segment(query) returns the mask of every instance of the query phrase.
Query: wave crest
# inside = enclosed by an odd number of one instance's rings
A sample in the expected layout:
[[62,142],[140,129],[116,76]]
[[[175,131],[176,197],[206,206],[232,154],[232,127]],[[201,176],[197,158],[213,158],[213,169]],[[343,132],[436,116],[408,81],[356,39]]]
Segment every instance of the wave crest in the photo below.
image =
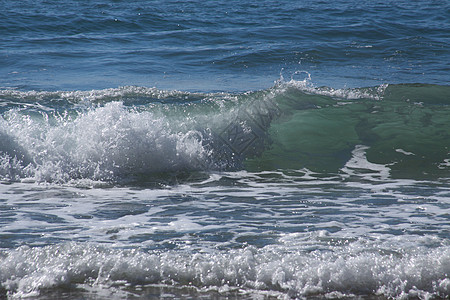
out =
[[162,172],[172,172],[246,169],[251,170],[300,169],[307,168],[316,172],[339,173],[352,158],[354,149],[363,145],[368,162],[391,169],[390,175],[399,177],[448,176],[449,145],[448,117],[450,89],[445,86],[419,85],[384,85],[376,87],[353,89],[334,89],[326,87],[314,87],[308,78],[302,81],[279,81],[274,87],[267,90],[237,94],[223,93],[191,93],[175,91],[161,91],[154,88],[127,87],[97,91],[51,92],[35,92],[1,91],[0,96],[2,100],[0,126],[2,168],[0,174],[5,181],[28,177],[38,181],[66,182],[81,178],[105,181],[114,181],[146,176]]

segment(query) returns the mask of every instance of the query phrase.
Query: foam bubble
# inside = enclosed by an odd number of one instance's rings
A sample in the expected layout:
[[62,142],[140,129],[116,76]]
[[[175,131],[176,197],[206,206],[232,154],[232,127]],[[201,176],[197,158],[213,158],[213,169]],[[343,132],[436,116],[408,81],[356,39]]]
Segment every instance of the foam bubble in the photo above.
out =
[[[5,136],[5,142],[0,147],[0,154],[20,160],[23,167],[8,161],[3,169],[12,168],[27,169],[27,176],[39,182],[66,182],[88,178],[94,181],[115,181],[119,178],[133,177],[164,172],[175,172],[234,168],[240,165],[245,156],[263,152],[264,143],[271,120],[280,114],[270,91],[257,96],[241,95],[241,100],[230,94],[201,94],[164,91],[146,88],[126,87],[126,88],[92,91],[56,92],[37,92],[3,91],[4,97],[13,97],[17,103],[3,113],[1,137]],[[63,100],[71,102],[64,104],[57,102]]]
[[36,296],[44,289],[50,289],[75,284],[94,287],[100,285],[121,287],[128,289],[133,286],[147,284],[169,284],[175,286],[189,286],[201,289],[214,287],[223,292],[236,288],[246,291],[265,291],[282,292],[285,296],[298,297],[318,295],[376,295],[401,299],[407,297],[425,297],[437,296],[444,297],[450,295],[450,283],[446,275],[450,272],[450,252],[448,246],[428,249],[420,247],[389,250],[366,240],[360,240],[352,243],[311,251],[297,250],[281,245],[273,245],[258,249],[250,247],[225,251],[214,251],[193,253],[180,251],[146,252],[134,249],[127,250],[109,249],[96,245],[88,245],[69,243],[39,248],[20,247],[14,250],[3,251],[0,260],[0,278],[3,286],[9,294],[17,296]]
[[[28,115],[24,115],[19,111],[12,111],[8,112],[7,132],[23,149],[32,160],[27,167],[37,181],[47,181],[66,182],[71,179],[78,178],[90,178],[94,180],[106,180],[113,179],[120,174],[161,172],[186,168],[191,169],[199,168],[196,163],[205,159],[206,149],[202,146],[201,133],[193,129],[182,131],[171,130],[174,126],[170,124],[168,119],[161,116],[157,116],[149,111],[140,112],[132,109],[128,109],[120,102],[111,102],[101,107],[90,109],[78,116],[64,115],[53,115],[43,114],[43,117],[35,117]],[[1,170],[10,169],[20,170],[22,166],[14,162],[14,157],[3,155],[3,161],[6,166]]]
[[366,151],[369,147],[362,145],[356,145],[352,153],[352,157],[345,165],[341,170],[345,175],[343,176],[359,176],[371,181],[378,180],[387,180],[390,176],[390,168],[385,165],[372,163],[368,161],[366,155]]

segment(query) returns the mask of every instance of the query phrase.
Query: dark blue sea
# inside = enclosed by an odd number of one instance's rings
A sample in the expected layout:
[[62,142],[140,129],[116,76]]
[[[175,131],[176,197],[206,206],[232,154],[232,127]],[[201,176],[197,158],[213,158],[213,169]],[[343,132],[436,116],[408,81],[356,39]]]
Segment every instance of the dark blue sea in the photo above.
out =
[[334,299],[384,300],[389,299],[448,299],[450,295],[450,1],[387,1],[346,0],[326,1],[266,1],[222,0],[214,1],[0,0],[0,299]]

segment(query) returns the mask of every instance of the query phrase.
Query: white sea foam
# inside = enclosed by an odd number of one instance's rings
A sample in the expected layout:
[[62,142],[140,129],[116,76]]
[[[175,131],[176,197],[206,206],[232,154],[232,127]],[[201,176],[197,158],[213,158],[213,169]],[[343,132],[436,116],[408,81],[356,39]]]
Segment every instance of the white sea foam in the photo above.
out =
[[[155,89],[126,87],[117,89],[92,91],[56,92],[23,92],[11,90],[3,91],[5,97],[14,97],[17,104],[2,114],[0,136],[3,141],[0,147],[0,156],[2,163],[0,171],[3,180],[15,180],[19,178],[41,182],[68,182],[73,180],[114,181],[120,178],[163,172],[220,169],[232,168],[240,163],[244,154],[253,155],[262,151],[267,130],[272,119],[280,113],[272,100],[273,96],[270,92],[257,99],[246,96],[247,102],[241,103],[231,94],[202,94],[162,91]],[[50,101],[68,100],[72,102],[69,109],[58,110],[61,104],[49,105],[43,108],[35,100]],[[126,102],[130,96],[134,105],[127,107]],[[173,96],[179,101],[174,105],[169,104]],[[192,105],[198,99],[203,100],[202,104]],[[137,105],[142,97],[148,100]],[[165,101],[164,105],[158,104],[158,99]],[[9,170],[18,168],[15,173]]]
[[[48,100],[53,100],[57,101],[62,100],[67,100],[76,103],[85,101],[94,102],[105,101],[109,102],[129,97],[134,97],[138,96],[157,99],[163,99],[173,97],[180,97],[188,94],[174,90],[162,90],[155,88],[132,86],[122,86],[124,87],[95,90],[84,91],[80,90],[70,91],[24,91],[13,89],[0,89],[0,97],[8,99],[14,99],[17,104],[32,106],[39,105],[39,101]],[[189,93],[192,97],[196,93]],[[27,100],[32,101],[27,104]],[[43,108],[42,104],[39,108]]]
[[[296,71],[288,82],[285,80],[282,74],[280,76],[280,80],[277,81],[277,86],[283,88],[289,87],[293,87],[307,93],[311,94],[327,96],[340,99],[356,100],[357,99],[368,99],[379,100],[383,99],[384,94],[389,84],[383,84],[376,87],[370,88],[341,88],[337,89],[329,87],[317,87],[313,82],[311,78],[311,74],[306,71]],[[295,79],[295,75],[302,74],[304,75],[304,79],[302,80]]]
[[[403,299],[418,297],[422,299],[433,296],[449,297],[450,291],[450,257],[448,237],[448,192],[445,188],[435,189],[437,182],[418,182],[388,179],[372,175],[350,183],[339,176],[323,176],[305,169],[291,172],[276,171],[253,173],[247,171],[231,172],[215,172],[202,180],[159,189],[111,188],[82,189],[68,186],[16,183],[0,186],[2,206],[6,214],[0,235],[19,236],[3,243],[4,247],[0,252],[0,284],[12,297],[37,296],[44,290],[59,290],[73,285],[93,293],[117,291],[139,293],[139,286],[160,285],[168,287],[189,287],[198,291],[224,293],[235,292],[254,295],[266,294],[279,297],[374,295]],[[370,174],[377,170],[363,169],[361,174]]]
[[368,161],[366,155],[366,151],[369,147],[362,145],[356,145],[352,153],[352,157],[345,165],[341,170],[345,175],[343,176],[359,176],[372,181],[377,179],[380,180],[387,180],[390,176],[390,168],[385,165],[372,163]]
[[361,99],[368,99],[379,100],[383,99],[384,94],[389,84],[383,84],[376,87],[370,88],[341,88],[337,89],[329,87],[318,87],[314,85],[309,72],[305,71],[298,71],[293,74],[305,74],[305,78],[302,80],[298,80],[294,79],[294,75],[289,81],[285,81],[282,75],[280,79],[277,83],[279,87],[293,87],[307,93],[319,95],[327,96],[335,98],[352,100]]
[[349,241],[331,246],[326,237],[318,235],[309,237],[311,243],[322,244],[326,248],[312,251],[302,250],[296,238],[294,243],[296,249],[291,247],[292,237],[283,244],[259,249],[249,247],[242,249],[193,253],[180,251],[167,251],[162,253],[131,250],[108,249],[101,246],[69,243],[39,248],[20,247],[14,250],[3,251],[0,260],[0,279],[3,286],[11,296],[20,297],[38,295],[42,289],[53,288],[69,284],[84,284],[93,287],[100,285],[126,288],[129,284],[133,285],[152,284],[169,284],[179,286],[192,286],[199,289],[217,287],[219,291],[226,292],[226,287],[252,291],[253,290],[281,292],[286,296],[293,297],[334,294],[347,295],[380,295],[397,299],[417,296],[423,300],[433,295],[444,297],[450,295],[450,282],[447,277],[450,271],[450,251],[448,245],[436,248],[427,248],[417,244],[416,247],[396,249],[389,245],[368,240]]
[[63,115],[52,118],[45,113],[43,118],[34,118],[29,115],[22,115],[20,111],[10,111],[7,116],[8,122],[4,121],[3,125],[6,130],[3,148],[9,144],[19,145],[24,153],[32,160],[26,169],[17,162],[16,147],[14,150],[2,149],[2,173],[6,173],[3,177],[11,177],[15,176],[10,169],[18,169],[39,181],[46,181],[67,182],[71,179],[84,178],[107,180],[124,173],[131,173],[136,174],[176,170],[201,168],[197,164],[205,160],[208,151],[202,146],[202,134],[194,129],[183,131],[170,130],[175,126],[162,116],[158,117],[148,111],[140,112],[128,109],[120,102],[111,102],[102,107],[91,109],[78,116]]

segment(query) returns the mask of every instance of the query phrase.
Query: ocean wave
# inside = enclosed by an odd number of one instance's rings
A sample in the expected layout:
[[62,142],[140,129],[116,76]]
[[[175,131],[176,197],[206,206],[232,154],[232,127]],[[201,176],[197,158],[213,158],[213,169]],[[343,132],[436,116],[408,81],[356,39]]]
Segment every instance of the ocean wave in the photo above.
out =
[[361,240],[336,240],[320,233],[310,237],[318,245],[324,245],[323,249],[309,250],[296,244],[292,249],[287,242],[258,249],[250,247],[225,251],[193,252],[174,251],[158,252],[147,252],[136,249],[113,249],[98,245],[71,243],[32,248],[25,246],[12,250],[3,250],[0,255],[0,277],[3,293],[15,297],[36,296],[51,291],[91,290],[105,288],[139,293],[146,286],[165,284],[174,288],[190,288],[198,291],[215,290],[223,294],[234,290],[241,294],[256,294],[264,292],[281,298],[316,297],[377,296],[398,299],[416,298],[423,299],[448,297],[450,293],[450,282],[447,275],[450,271],[450,254],[448,246],[424,247],[419,244],[431,242],[425,238],[413,247],[406,247],[403,241],[402,247],[397,249],[390,244],[385,245],[379,241]]
[[66,182],[76,179],[88,179],[114,182],[164,172],[227,170],[247,169],[252,171],[305,168],[318,172],[341,172],[354,156],[354,150],[364,148],[366,161],[389,168],[389,176],[406,177],[448,176],[449,141],[450,137],[448,118],[450,90],[448,86],[420,85],[391,85],[354,89],[336,89],[313,86],[308,78],[302,81],[281,79],[272,89],[242,93],[195,93],[159,90],[155,88],[135,87],[87,91],[33,91],[1,90],[0,147],[1,170],[0,175],[3,182],[27,178],[37,181]]

